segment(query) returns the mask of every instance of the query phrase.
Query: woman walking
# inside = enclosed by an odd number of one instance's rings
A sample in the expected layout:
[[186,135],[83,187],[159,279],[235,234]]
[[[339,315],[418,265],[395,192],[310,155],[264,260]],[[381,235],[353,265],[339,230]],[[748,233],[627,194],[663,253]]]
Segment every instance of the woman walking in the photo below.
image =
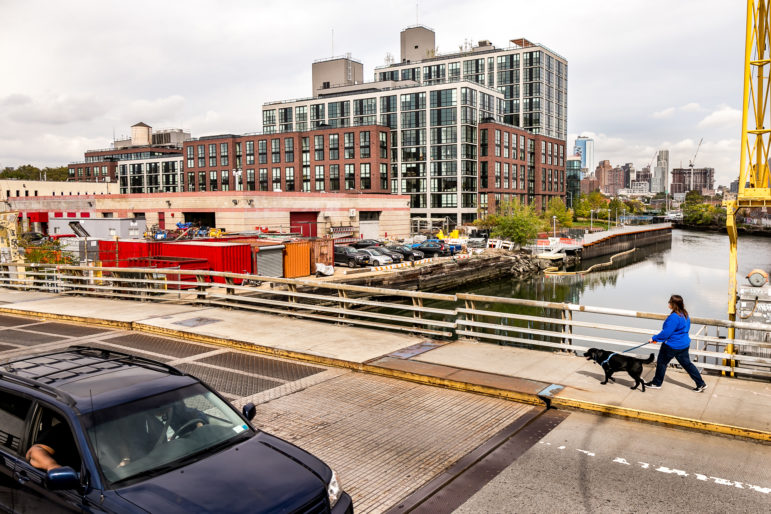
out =
[[653,336],[649,342],[654,344],[658,341],[662,343],[658,356],[655,376],[646,386],[653,389],[660,389],[663,382],[667,366],[674,357],[694,381],[696,385],[694,391],[703,392],[707,387],[699,372],[691,360],[689,355],[690,339],[689,335],[690,325],[690,318],[685,308],[683,298],[679,295],[672,295],[669,300],[669,307],[672,312],[666,319],[661,332]]

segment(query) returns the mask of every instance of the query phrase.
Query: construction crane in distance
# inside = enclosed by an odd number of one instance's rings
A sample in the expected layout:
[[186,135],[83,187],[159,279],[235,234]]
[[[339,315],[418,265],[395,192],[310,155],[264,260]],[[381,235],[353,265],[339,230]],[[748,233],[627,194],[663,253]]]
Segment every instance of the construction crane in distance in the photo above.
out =
[[697,146],[696,152],[693,157],[689,162],[690,174],[690,186],[689,190],[693,190],[694,174],[694,169],[696,158],[698,154],[701,145],[703,141],[703,138],[701,138]]

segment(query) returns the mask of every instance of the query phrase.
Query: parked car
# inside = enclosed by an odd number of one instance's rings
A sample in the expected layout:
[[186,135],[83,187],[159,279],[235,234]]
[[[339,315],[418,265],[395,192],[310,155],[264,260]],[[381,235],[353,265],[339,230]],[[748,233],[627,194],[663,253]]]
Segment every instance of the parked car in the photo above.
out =
[[406,245],[389,245],[385,247],[389,250],[399,253],[404,256],[404,260],[410,261],[419,260],[424,258],[424,253],[418,250],[412,248]]
[[426,256],[433,257],[438,255],[442,256],[449,255],[453,255],[449,247],[443,243],[430,241],[425,241],[413,249],[423,252]]
[[355,248],[360,249],[366,248],[374,246],[382,246],[383,244],[382,242],[374,239],[360,239],[350,244],[350,246]]
[[367,266],[370,261],[370,255],[349,246],[334,246],[334,264],[345,264],[350,268]]
[[[256,406],[249,402],[240,413],[224,398],[194,377],[163,363],[119,352],[85,347],[72,347],[65,350],[26,357],[0,365],[0,414],[4,443],[0,445],[0,494],[0,510],[15,512],[229,512],[314,512],[353,513],[352,500],[340,487],[334,472],[318,458],[286,441],[252,427]],[[57,461],[42,468],[41,454]],[[53,455],[41,445],[54,449]]]
[[394,263],[400,263],[404,260],[404,256],[400,253],[388,249],[384,246],[369,247],[373,250],[382,255],[390,256]]
[[428,242],[439,243],[445,245],[450,253],[451,256],[462,251],[462,245],[458,244],[449,244],[446,240],[436,239],[428,239],[423,242]]
[[393,262],[393,259],[387,255],[383,255],[377,252],[372,248],[365,248],[360,250],[361,251],[367,253],[370,257],[370,265],[380,266],[394,263]]

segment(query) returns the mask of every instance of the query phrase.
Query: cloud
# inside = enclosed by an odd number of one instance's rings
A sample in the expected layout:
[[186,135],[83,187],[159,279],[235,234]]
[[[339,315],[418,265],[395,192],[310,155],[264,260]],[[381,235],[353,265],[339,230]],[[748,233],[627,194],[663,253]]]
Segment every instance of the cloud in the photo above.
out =
[[702,110],[701,106],[697,103],[695,102],[690,102],[680,107],[680,110],[687,112],[698,112]]
[[89,96],[80,96],[61,94],[45,94],[34,97],[18,94],[11,94],[3,100],[3,105],[8,108],[7,115],[10,120],[23,124],[61,125],[77,122],[90,121],[104,113],[104,109],[99,100]]
[[675,108],[671,107],[655,112],[652,115],[653,118],[659,119],[670,118],[673,114],[675,112]]
[[720,128],[735,126],[737,131],[741,125],[742,113],[738,110],[724,105],[719,108],[702,119],[697,126],[701,128],[711,128],[722,127]]

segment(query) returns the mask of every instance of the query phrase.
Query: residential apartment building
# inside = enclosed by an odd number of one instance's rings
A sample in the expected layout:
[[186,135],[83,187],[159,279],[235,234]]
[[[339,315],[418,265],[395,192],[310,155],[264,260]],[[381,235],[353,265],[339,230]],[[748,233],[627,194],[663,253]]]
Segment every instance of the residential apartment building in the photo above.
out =
[[389,177],[389,128],[377,124],[342,128],[321,127],[311,130],[265,134],[227,135],[206,136],[186,141],[183,148],[185,158],[183,191],[234,191],[348,193],[391,193]]
[[[412,217],[447,218],[453,223],[469,223],[492,202],[516,198],[543,208],[551,196],[565,196],[564,160],[565,154],[567,65],[565,60],[544,47],[517,39],[512,47],[499,50],[486,41],[458,53],[440,56],[435,53],[434,32],[424,27],[411,27],[401,33],[401,61],[375,69],[375,82],[357,83],[351,80],[361,64],[347,57],[313,62],[314,96],[306,99],[265,103],[262,108],[263,132],[269,135],[325,127],[336,129],[377,123],[390,129],[390,168],[387,176],[392,194],[409,194]],[[338,79],[334,79],[334,70],[345,70]],[[315,77],[326,77],[319,84]]]
[[154,133],[149,125],[140,122],[131,127],[132,132],[131,139],[115,140],[111,149],[86,150],[83,162],[70,163],[68,167],[69,181],[103,182],[112,182],[119,183],[120,193],[142,193],[175,192],[180,191],[182,171],[182,144],[190,138],[190,134],[179,129],[164,130]]

